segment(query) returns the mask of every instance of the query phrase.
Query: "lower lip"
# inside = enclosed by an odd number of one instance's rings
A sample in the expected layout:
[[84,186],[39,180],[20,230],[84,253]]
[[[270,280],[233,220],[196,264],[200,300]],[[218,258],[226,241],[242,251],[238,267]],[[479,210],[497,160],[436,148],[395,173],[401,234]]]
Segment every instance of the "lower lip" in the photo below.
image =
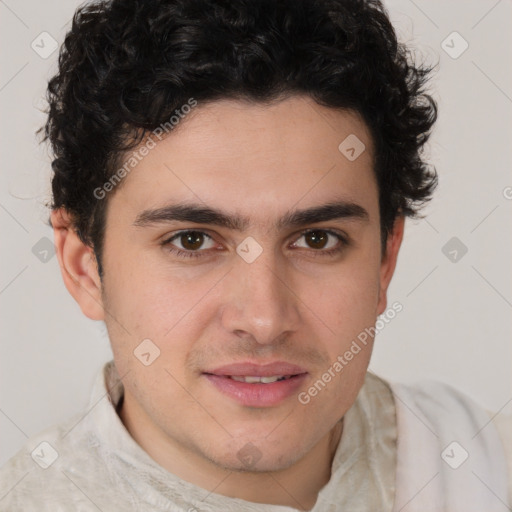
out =
[[209,374],[205,374],[209,381],[220,391],[245,406],[254,407],[269,407],[277,405],[298,391],[308,374],[304,373],[284,380],[266,384],[262,383],[249,383],[236,381],[228,377]]

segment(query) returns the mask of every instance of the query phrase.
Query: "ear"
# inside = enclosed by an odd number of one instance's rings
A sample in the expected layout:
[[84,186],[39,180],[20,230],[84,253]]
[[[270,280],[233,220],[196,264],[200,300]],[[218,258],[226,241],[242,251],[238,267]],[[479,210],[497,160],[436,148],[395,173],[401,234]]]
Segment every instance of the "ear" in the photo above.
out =
[[381,262],[380,275],[380,280],[379,297],[377,309],[377,315],[381,314],[386,310],[387,304],[387,291],[396,266],[397,259],[400,247],[402,242],[404,230],[405,218],[403,215],[398,215],[395,220],[392,232],[388,236],[386,244],[386,250]]
[[89,318],[95,320],[104,320],[104,312],[101,289],[101,282],[98,271],[96,259],[93,249],[82,242],[74,228],[71,217],[63,207],[52,211],[51,216],[51,223],[53,228],[56,251],[63,279],[66,287],[79,305],[83,313]]

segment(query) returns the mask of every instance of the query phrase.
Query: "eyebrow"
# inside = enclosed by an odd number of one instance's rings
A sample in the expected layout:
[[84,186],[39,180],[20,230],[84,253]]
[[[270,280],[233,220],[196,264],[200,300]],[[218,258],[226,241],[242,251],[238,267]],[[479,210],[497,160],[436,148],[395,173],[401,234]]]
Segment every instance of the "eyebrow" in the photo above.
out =
[[[246,231],[250,224],[250,219],[246,217],[231,215],[223,211],[195,203],[175,204],[156,209],[145,210],[138,215],[133,225],[139,227],[175,221],[214,225],[237,231]],[[306,209],[289,211],[274,224],[277,230],[290,227],[298,227],[309,224],[338,219],[346,219],[364,221],[369,221],[369,215],[366,209],[356,203],[344,201],[335,201]]]

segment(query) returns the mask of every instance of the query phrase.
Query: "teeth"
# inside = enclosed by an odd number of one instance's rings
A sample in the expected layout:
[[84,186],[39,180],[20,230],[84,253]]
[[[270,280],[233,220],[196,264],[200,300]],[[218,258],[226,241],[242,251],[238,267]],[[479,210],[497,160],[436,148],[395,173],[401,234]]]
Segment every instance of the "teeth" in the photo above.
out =
[[283,377],[281,376],[273,376],[271,377],[261,377],[261,382],[266,383],[270,383],[275,382],[281,378]]
[[231,379],[235,380],[239,382],[252,383],[271,383],[275,382],[279,380],[283,380],[287,377],[283,376],[267,376],[263,377],[255,376],[231,376]]

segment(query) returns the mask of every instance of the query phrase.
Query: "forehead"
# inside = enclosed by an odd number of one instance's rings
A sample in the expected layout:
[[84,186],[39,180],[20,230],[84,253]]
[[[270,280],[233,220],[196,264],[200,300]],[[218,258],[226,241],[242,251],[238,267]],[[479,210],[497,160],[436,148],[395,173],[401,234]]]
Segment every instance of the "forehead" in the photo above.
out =
[[152,149],[139,161],[124,179],[121,188],[112,196],[112,202],[128,207],[135,216],[143,209],[163,207],[173,203],[188,201],[200,202],[217,209],[248,212],[255,223],[270,224],[269,216],[280,216],[294,206],[304,207],[342,198],[350,202],[366,203],[365,207],[371,215],[375,213],[377,191],[373,168],[373,146],[369,130],[360,116],[352,111],[328,109],[303,96],[295,96],[270,104],[253,103],[231,100],[221,100],[197,106],[181,119],[177,127],[161,140],[150,133],[147,140],[153,139]]

